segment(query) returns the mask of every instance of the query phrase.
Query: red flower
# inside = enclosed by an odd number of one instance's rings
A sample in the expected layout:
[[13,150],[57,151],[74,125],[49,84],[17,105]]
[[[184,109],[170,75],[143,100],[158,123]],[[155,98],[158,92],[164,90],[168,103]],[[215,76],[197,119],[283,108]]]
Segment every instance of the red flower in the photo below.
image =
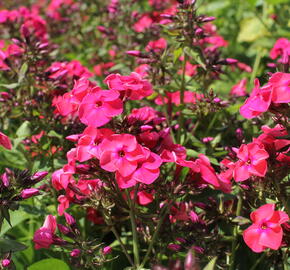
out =
[[164,38],[160,38],[160,39],[152,41],[149,42],[145,49],[145,50],[149,52],[152,51],[157,52],[155,53],[163,51],[167,46],[167,42]]
[[98,157],[100,161],[100,165],[104,170],[108,171],[113,172],[117,171],[121,176],[126,177],[133,173],[137,168],[138,160],[143,159],[143,152],[140,145],[138,144],[136,139],[133,135],[127,134],[114,134],[104,139],[100,144],[98,150]]
[[240,160],[236,162],[233,174],[234,179],[238,182],[247,180],[251,175],[259,176],[260,177],[264,177],[267,171],[267,163],[266,159],[270,156],[269,155],[262,145],[261,146],[255,143],[251,143],[246,145],[244,143],[237,152],[237,156]]
[[98,127],[102,126],[106,124],[115,116],[121,114],[123,110],[123,106],[122,102],[119,98],[119,92],[112,90],[109,91],[105,90],[100,90],[95,93],[91,93],[85,96],[79,108],[79,117],[82,123],[86,125],[94,127]]
[[274,211],[276,205],[272,204],[267,204],[262,206],[255,211],[251,213],[250,217],[254,224],[247,228],[243,233],[243,237],[246,244],[255,252],[261,252],[267,248],[277,250],[281,245],[283,233],[282,229],[280,225],[288,221],[289,219],[288,215],[282,211]]
[[140,100],[144,98],[145,97],[150,96],[153,92],[152,85],[146,80],[142,79],[142,77],[137,73],[133,72],[128,76],[123,76],[119,74],[112,74],[107,77],[104,82],[108,85],[109,89],[113,90],[117,90],[121,92],[121,94],[125,95],[128,99],[133,100]]
[[158,177],[160,173],[159,167],[161,166],[162,162],[162,160],[159,155],[155,154],[148,149],[143,147],[141,149],[142,153],[142,157],[137,161],[137,167],[131,174],[127,176],[123,176],[119,173],[117,171],[116,175],[116,179],[120,188],[126,188],[134,186],[137,182],[146,184],[148,185],[153,183]]
[[56,222],[56,218],[54,216],[50,215],[49,214],[46,218],[44,223],[42,227],[36,231],[34,235],[33,240],[35,244],[35,249],[45,248],[49,248],[52,243],[53,243],[53,239],[57,224]]
[[245,78],[241,80],[235,85],[231,88],[230,95],[235,96],[244,96],[248,93],[246,93],[246,89],[247,79]]
[[260,84],[258,79],[256,79],[255,82],[255,87],[249,98],[246,101],[241,107],[240,110],[241,115],[249,119],[253,118],[267,111],[271,103],[272,94],[272,90],[270,85],[266,85],[261,88],[260,89]]

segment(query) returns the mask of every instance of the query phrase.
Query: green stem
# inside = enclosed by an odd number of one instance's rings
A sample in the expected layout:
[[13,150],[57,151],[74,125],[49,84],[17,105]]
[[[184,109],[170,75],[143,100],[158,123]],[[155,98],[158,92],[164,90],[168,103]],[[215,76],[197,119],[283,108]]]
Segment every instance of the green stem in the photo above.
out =
[[169,206],[169,205],[165,206],[164,205],[164,209],[160,219],[158,223],[155,231],[153,235],[150,243],[145,256],[141,264],[140,268],[142,268],[146,263],[149,258],[149,256],[152,250],[158,235],[161,227],[166,216],[168,212]]
[[184,103],[184,99],[185,85],[185,78],[186,68],[186,64],[188,57],[186,53],[184,51],[184,56],[182,70],[182,79],[180,93],[180,105],[182,106],[180,111],[178,112],[180,113],[179,115],[178,122],[179,126],[177,139],[178,143],[181,143],[181,135],[184,123],[184,121],[182,111]]
[[128,260],[133,267],[134,265],[134,264],[130,256],[127,251],[127,250],[120,237],[114,226],[111,226],[111,229],[116,238],[120,244],[123,251]]
[[260,259],[256,260],[255,264],[249,269],[251,270],[255,270],[258,265],[259,265],[262,260],[264,260],[264,259],[266,256],[266,252],[265,252],[258,258]]
[[[235,264],[235,260],[237,247],[238,239],[238,234],[239,226],[235,226],[233,230],[233,236],[234,238],[232,242],[231,254],[230,265],[229,270],[234,270]],[[236,212],[236,216],[240,216],[242,207],[242,197],[241,193],[238,197],[238,203]]]
[[130,209],[130,219],[132,228],[133,242],[133,247],[134,261],[136,268],[137,270],[140,264],[139,250],[139,246],[138,239],[136,222],[135,217],[134,205],[130,197],[128,190],[126,190],[126,193],[128,198]]
[[279,183],[278,184],[275,180],[273,181],[277,192],[277,197],[282,204],[285,208],[286,211],[289,216],[290,214],[290,209],[289,207],[287,198],[284,197],[281,190]]
[[252,82],[253,83],[255,78],[257,74],[258,69],[260,64],[260,61],[262,56],[261,47],[260,50],[259,49],[256,55],[254,64],[252,74],[251,72],[250,84],[249,84],[250,86]]

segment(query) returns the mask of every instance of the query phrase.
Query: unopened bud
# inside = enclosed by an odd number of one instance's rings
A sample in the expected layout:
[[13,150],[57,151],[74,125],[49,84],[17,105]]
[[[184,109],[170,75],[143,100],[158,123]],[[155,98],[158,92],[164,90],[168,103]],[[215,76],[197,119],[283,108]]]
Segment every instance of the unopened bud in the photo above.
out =
[[35,188],[28,188],[30,189],[25,189],[21,192],[20,196],[24,199],[27,199],[34,196],[39,194],[39,190]]
[[204,17],[200,18],[200,22],[204,22],[203,23],[214,21],[216,18],[212,16],[208,16],[210,17]]
[[79,256],[81,252],[79,249],[75,249],[71,251],[70,256],[73,257],[79,257]]
[[44,177],[47,176],[48,172],[46,171],[41,171],[43,172],[38,172],[34,174],[31,178],[33,180],[37,182],[41,181],[41,179],[42,181]]
[[68,213],[64,212],[65,219],[67,224],[71,225],[71,226],[76,224],[76,222],[74,218],[70,215]]
[[105,255],[110,254],[112,252],[112,248],[109,246],[107,246],[103,248],[102,253]]
[[11,261],[12,260],[7,259],[3,259],[1,264],[2,264],[3,267],[8,267],[10,265]]
[[185,259],[184,266],[184,270],[198,270],[200,269],[196,261],[195,254],[194,256],[194,251],[191,249],[190,249],[187,254],[187,255]]

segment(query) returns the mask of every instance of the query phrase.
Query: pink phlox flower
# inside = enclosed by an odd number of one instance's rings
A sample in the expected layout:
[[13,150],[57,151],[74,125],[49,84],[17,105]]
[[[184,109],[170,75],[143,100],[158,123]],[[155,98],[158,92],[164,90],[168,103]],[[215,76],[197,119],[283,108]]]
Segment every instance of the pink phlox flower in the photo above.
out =
[[[177,92],[168,92],[166,93],[166,97],[159,96],[155,99],[155,103],[158,105],[164,105],[162,104],[172,103],[176,105],[180,105],[180,91],[175,91]],[[202,95],[194,92],[189,91],[185,91],[184,94],[184,103],[191,103],[195,104],[196,102],[202,98]]]
[[288,215],[283,211],[275,211],[275,204],[267,204],[258,208],[258,209],[251,213],[250,217],[254,224],[247,228],[243,233],[243,237],[245,242],[253,251],[258,253],[263,251],[267,248],[270,248],[276,250],[280,247],[282,242],[283,232],[281,225],[289,220]]
[[79,115],[80,121],[86,125],[94,127],[99,127],[104,125],[108,123],[113,117],[118,115],[123,112],[123,104],[119,96],[119,92],[114,90],[100,90],[96,92],[88,94],[84,97],[80,105],[79,110]]
[[138,73],[142,78],[144,78],[148,76],[148,72],[150,69],[150,65],[146,64],[142,64],[138,66],[134,69],[134,72]]
[[153,183],[158,177],[160,173],[159,169],[162,163],[162,159],[156,154],[152,152],[148,149],[144,147],[141,148],[142,152],[142,156],[137,162],[137,166],[135,170],[130,174],[124,177],[121,173],[117,172],[116,173],[116,179],[120,188],[126,188],[131,187],[135,185],[139,182],[140,183],[146,184],[148,185]]
[[54,234],[56,230],[57,223],[56,222],[56,217],[52,216],[53,215],[48,215],[46,218],[44,223],[42,227],[35,232],[34,235],[33,240],[35,244],[35,249],[45,248],[49,248],[53,242]]
[[238,182],[247,180],[252,176],[264,177],[267,171],[267,160],[269,156],[268,152],[264,148],[264,147],[255,143],[251,143],[249,144],[243,144],[237,151],[237,156],[239,159],[235,164],[233,175],[234,179]]
[[104,139],[98,146],[98,152],[96,156],[100,161],[100,165],[104,170],[112,172],[118,172],[121,176],[126,177],[133,173],[137,169],[138,160],[143,159],[143,153],[141,145],[138,144],[135,136],[128,134],[114,134]]
[[278,61],[284,64],[286,64],[289,62],[290,52],[290,42],[288,39],[284,38],[279,38],[276,42],[273,48],[271,49],[270,54],[271,59],[275,59],[281,56],[281,57]]
[[109,129],[101,128],[103,129],[97,129],[90,126],[85,129],[83,133],[79,135],[79,138],[77,143],[76,152],[76,159],[81,162],[87,161],[88,160],[92,158],[97,150],[97,145],[105,138],[113,134],[113,131]]
[[245,78],[241,80],[235,85],[231,88],[230,95],[235,96],[244,96],[248,93],[246,93],[246,89],[247,79]]
[[128,76],[123,76],[119,74],[112,74],[107,77],[104,81],[108,86],[110,90],[116,90],[120,92],[121,96],[125,96],[127,98],[131,100],[140,100],[146,97],[151,95],[153,92],[152,85],[146,80],[141,77],[138,73],[133,72]]
[[156,52],[154,53],[162,52],[167,46],[167,41],[163,38],[158,39],[153,41],[150,41],[146,47],[145,50],[149,52],[152,51]]
[[208,184],[210,184],[217,188],[221,187],[220,186],[220,183],[218,179],[217,175],[213,167],[211,166],[210,161],[204,154],[199,154],[197,159],[195,160],[195,164],[192,168],[192,176],[193,180],[201,180]]
[[266,112],[270,106],[272,97],[272,88],[270,85],[266,85],[261,88],[258,79],[256,79],[255,82],[255,87],[252,92],[250,96],[241,107],[240,110],[241,115],[242,115],[246,118],[250,119],[255,117],[258,116],[264,112]]
[[141,17],[133,26],[134,31],[139,32],[139,33],[142,32],[147,29],[150,28],[153,23],[153,21],[151,17],[149,15],[145,14],[141,16]]

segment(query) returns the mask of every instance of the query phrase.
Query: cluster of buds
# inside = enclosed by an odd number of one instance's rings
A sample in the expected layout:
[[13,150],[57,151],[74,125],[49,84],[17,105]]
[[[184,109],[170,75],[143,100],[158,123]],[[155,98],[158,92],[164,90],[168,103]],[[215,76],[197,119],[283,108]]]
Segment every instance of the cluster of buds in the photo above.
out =
[[6,168],[5,172],[0,176],[0,207],[2,219],[1,222],[5,218],[10,224],[9,210],[17,210],[19,205],[17,204],[21,201],[40,194],[39,189],[32,187],[36,184],[42,180],[49,172],[44,171],[42,172],[38,172],[32,175],[28,170],[22,170],[24,171],[16,170],[13,171],[7,168]]
[[[89,269],[93,265],[97,267],[103,265],[106,261],[110,261],[106,257],[106,255],[110,254],[112,250],[110,246],[106,246],[104,247],[102,243],[99,243],[95,240],[89,241],[82,238],[81,234],[75,219],[70,215],[68,213],[64,213],[65,221],[65,225],[58,224],[55,217],[51,215],[47,216],[44,223],[42,227],[35,232],[33,240],[35,244],[36,249],[44,248],[48,248],[52,245],[60,246],[68,252],[69,252],[72,264],[81,269]],[[56,234],[57,227],[60,233],[69,240],[65,240],[61,237]]]

